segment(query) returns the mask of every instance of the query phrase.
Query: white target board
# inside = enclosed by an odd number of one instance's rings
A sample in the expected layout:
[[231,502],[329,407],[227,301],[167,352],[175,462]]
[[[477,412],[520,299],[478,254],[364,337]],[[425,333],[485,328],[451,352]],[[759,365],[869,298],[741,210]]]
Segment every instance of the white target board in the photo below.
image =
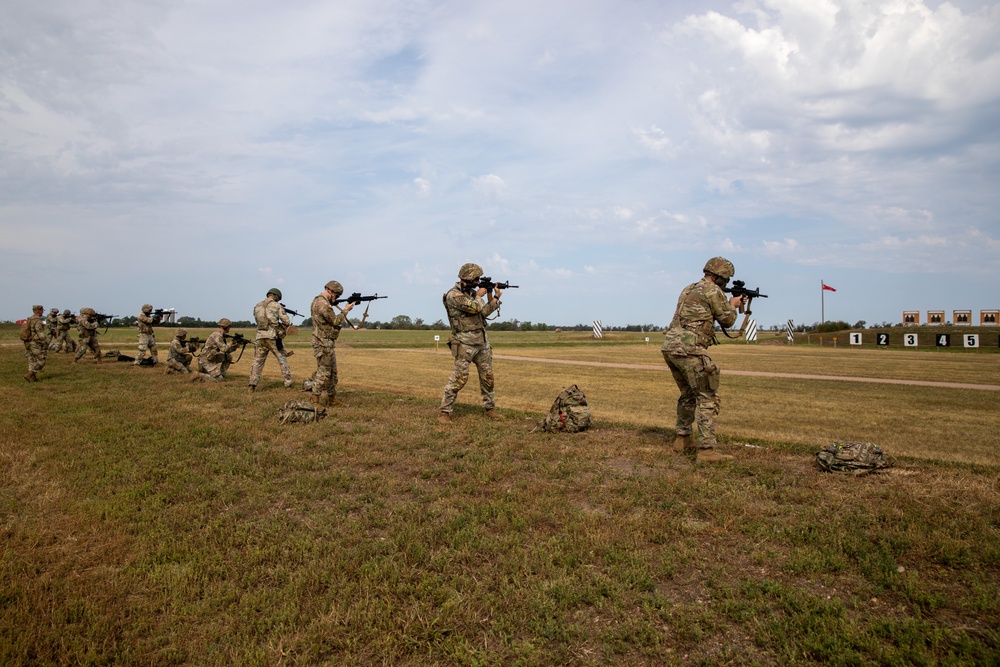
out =
[[965,348],[979,348],[979,334],[963,334],[963,343]]
[[918,347],[918,335],[916,334],[909,333],[904,335],[904,347]]
[[849,341],[850,345],[862,345],[863,337],[861,333],[857,332],[853,332],[849,334]]

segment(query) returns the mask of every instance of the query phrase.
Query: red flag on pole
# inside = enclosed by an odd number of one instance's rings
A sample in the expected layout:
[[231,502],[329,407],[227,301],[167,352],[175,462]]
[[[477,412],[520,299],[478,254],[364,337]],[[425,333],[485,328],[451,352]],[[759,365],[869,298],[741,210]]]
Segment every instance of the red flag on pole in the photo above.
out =
[[821,281],[822,289],[834,292],[838,291],[836,289],[828,285],[827,285]]

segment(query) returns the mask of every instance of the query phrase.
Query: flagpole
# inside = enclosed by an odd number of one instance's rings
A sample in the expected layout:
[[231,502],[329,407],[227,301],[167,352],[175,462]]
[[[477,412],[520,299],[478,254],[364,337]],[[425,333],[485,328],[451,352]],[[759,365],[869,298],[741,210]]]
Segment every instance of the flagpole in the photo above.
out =
[[825,323],[825,295],[824,282],[821,278],[821,325]]

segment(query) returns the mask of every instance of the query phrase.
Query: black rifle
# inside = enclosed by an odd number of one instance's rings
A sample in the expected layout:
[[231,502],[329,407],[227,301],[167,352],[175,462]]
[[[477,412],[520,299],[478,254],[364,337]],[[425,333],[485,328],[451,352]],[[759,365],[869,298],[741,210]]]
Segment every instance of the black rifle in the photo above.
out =
[[516,285],[510,285],[509,282],[493,282],[491,277],[482,276],[475,286],[477,289],[481,288],[491,292],[495,288],[503,290],[513,288],[520,288]]
[[745,316],[741,324],[739,332],[736,336],[730,336],[723,326],[723,331],[728,338],[737,338],[744,335],[751,313],[750,306],[753,298],[768,298],[767,295],[761,294],[758,288],[752,290],[746,288],[744,280],[734,280],[731,288],[723,288],[723,291],[730,294],[734,297],[745,297],[746,301],[742,309]]
[[92,323],[96,322],[99,326],[103,323],[105,326],[105,333],[107,333],[111,323],[114,319],[118,317],[117,315],[111,315],[99,313],[95,313],[88,318],[88,321]]
[[198,345],[204,343],[204,341],[197,337],[191,337],[193,338],[180,339],[183,344],[192,345]]
[[281,303],[280,304],[285,310],[285,312],[291,315],[301,317],[305,317],[304,315],[296,311],[289,308],[285,305],[285,304]]
[[224,340],[233,340],[234,343],[241,346],[240,353],[236,360],[231,363],[236,364],[242,357],[247,345],[254,343],[254,340],[246,337],[241,333],[229,334],[223,333]]
[[362,302],[370,302],[379,299],[387,299],[387,296],[380,296],[377,294],[369,296],[362,296],[360,292],[355,292],[347,297],[333,300],[333,304],[337,304],[345,302],[353,304],[359,304]]

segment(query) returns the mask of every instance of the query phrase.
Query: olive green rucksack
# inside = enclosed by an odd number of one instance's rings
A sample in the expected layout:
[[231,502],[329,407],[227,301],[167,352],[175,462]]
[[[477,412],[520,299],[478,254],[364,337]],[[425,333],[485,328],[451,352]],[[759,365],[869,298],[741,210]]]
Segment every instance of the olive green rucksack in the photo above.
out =
[[895,459],[885,454],[881,447],[873,443],[867,442],[845,442],[837,441],[824,447],[817,455],[817,464],[825,471],[864,474],[895,466]]
[[555,400],[549,412],[543,420],[540,425],[544,431],[573,433],[583,431],[590,427],[591,419],[591,413],[584,394],[575,384],[564,389]]

